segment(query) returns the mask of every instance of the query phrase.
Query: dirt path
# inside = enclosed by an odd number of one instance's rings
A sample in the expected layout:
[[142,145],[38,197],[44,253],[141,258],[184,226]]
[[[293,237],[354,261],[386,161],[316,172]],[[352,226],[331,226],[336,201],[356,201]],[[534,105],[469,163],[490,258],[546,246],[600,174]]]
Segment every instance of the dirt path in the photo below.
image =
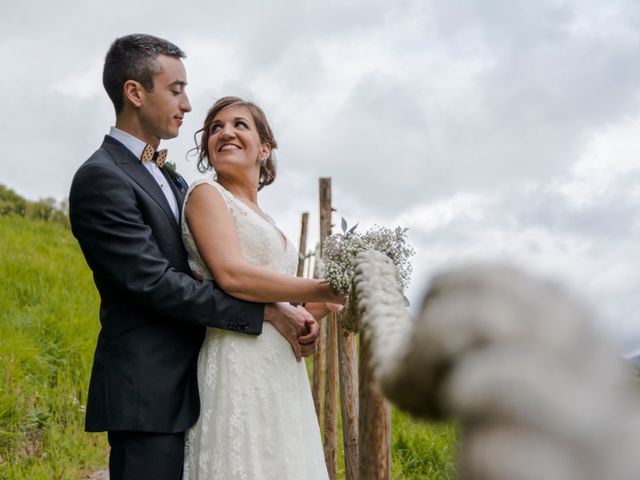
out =
[[109,473],[107,469],[103,469],[105,470],[100,470],[92,473],[87,476],[85,480],[109,480]]

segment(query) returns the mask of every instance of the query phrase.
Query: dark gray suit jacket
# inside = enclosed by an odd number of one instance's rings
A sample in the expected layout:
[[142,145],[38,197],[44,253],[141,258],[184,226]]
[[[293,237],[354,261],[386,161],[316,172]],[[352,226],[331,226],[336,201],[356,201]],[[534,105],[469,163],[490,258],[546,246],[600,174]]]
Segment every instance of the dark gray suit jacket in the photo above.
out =
[[[182,241],[180,228],[160,188],[149,172],[125,146],[108,135],[102,145],[78,170],[73,180],[69,198],[72,230],[92,271],[101,298],[100,313],[101,330],[98,339],[90,383],[86,414],[86,431],[122,430],[154,432],[180,432],[195,424],[200,409],[196,370],[198,354],[207,326],[240,331],[249,334],[261,333],[264,306],[232,298],[211,282],[192,279]],[[184,198],[163,169],[180,207]]]

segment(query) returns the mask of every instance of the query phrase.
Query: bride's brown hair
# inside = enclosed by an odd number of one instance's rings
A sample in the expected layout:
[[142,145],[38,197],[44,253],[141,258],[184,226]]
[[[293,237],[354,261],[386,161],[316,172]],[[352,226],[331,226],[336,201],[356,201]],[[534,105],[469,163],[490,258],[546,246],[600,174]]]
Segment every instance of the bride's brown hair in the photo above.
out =
[[[198,160],[197,167],[201,173],[212,170],[208,148],[208,141],[213,120],[219,112],[228,107],[239,105],[246,107],[250,112],[253,118],[259,136],[260,142],[269,144],[271,148],[271,153],[267,160],[265,165],[260,167],[259,182],[258,189],[270,184],[276,179],[276,167],[273,150],[277,149],[277,143],[263,110],[258,106],[250,101],[246,101],[241,98],[232,96],[219,98],[209,110],[205,118],[204,123],[202,128],[195,132],[194,138]],[[196,137],[200,134],[200,140]]]

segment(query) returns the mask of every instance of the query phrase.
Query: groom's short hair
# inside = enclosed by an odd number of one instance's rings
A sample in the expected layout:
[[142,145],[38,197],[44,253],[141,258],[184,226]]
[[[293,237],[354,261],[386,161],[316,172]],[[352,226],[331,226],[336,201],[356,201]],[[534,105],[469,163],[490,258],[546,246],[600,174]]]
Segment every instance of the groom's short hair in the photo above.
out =
[[132,34],[115,39],[106,55],[103,72],[103,85],[114,105],[117,115],[121,112],[124,106],[123,85],[128,80],[134,80],[138,82],[148,91],[153,91],[153,77],[159,70],[156,60],[159,55],[166,55],[184,59],[185,54],[181,49],[169,41],[148,34]]

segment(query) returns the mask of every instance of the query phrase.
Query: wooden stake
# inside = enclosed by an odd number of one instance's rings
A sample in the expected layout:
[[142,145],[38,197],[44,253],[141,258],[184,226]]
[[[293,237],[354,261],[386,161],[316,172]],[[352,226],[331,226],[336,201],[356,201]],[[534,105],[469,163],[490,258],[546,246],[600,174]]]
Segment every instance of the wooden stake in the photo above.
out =
[[324,243],[327,237],[331,235],[332,227],[332,214],[331,181],[331,177],[324,177],[319,179],[319,193],[320,215],[320,253],[322,254]]
[[358,457],[358,377],[356,349],[356,335],[348,332],[338,326],[338,343],[341,404],[345,466],[345,480],[358,480]]
[[336,480],[337,476],[338,421],[337,409],[338,393],[338,360],[337,319],[335,313],[331,313],[326,318],[327,331],[326,354],[326,366],[324,436],[324,453],[330,480]]
[[[338,381],[337,322],[334,313],[325,319],[326,341],[326,366],[324,424],[324,445],[325,459],[330,480],[335,480],[337,476],[337,417]],[[322,254],[325,239],[331,234],[332,225],[331,221],[332,211],[331,186],[331,177],[319,178],[320,229],[320,253]]]
[[[322,396],[324,392],[324,377],[325,355],[326,319],[319,319],[320,331],[318,338],[317,349],[313,357],[313,367],[312,394],[316,413],[320,427],[323,425],[322,418]],[[317,257],[319,254],[319,250],[317,247],[314,257],[314,268],[313,277],[317,279]]]
[[298,252],[299,258],[297,270],[297,276],[301,278],[304,274],[305,256],[307,245],[307,232],[308,218],[309,216],[308,212],[303,212],[301,220],[301,227],[300,240]]
[[363,328],[360,334],[359,389],[360,400],[359,413],[359,478],[369,480],[388,480],[390,476],[390,439],[391,419],[389,405],[373,382],[373,372],[369,363],[370,359],[370,345],[367,339],[367,329]]

